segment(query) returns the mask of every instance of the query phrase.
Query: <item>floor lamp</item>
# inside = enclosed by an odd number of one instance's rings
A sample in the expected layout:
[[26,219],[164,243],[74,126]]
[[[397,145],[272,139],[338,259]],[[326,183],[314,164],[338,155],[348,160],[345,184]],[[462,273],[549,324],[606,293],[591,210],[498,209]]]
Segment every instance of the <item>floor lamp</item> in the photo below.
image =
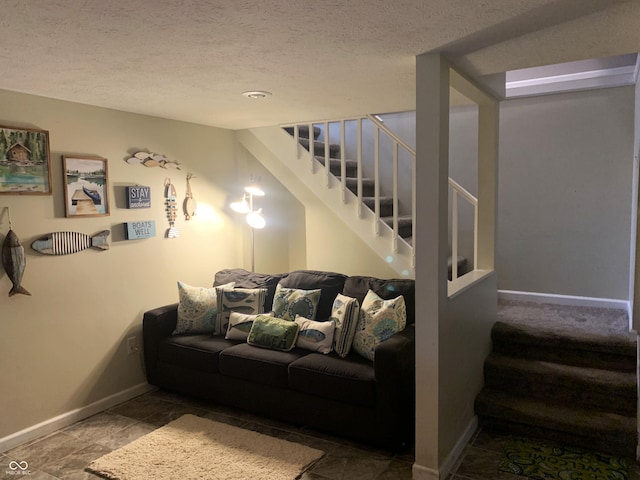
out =
[[265,228],[266,222],[262,214],[262,209],[254,210],[254,197],[260,197],[265,196],[265,192],[256,185],[252,184],[244,188],[245,193],[240,201],[231,203],[230,206],[233,210],[239,213],[246,214],[245,218],[247,223],[251,228],[251,271],[255,273],[255,260],[254,237],[254,230]]

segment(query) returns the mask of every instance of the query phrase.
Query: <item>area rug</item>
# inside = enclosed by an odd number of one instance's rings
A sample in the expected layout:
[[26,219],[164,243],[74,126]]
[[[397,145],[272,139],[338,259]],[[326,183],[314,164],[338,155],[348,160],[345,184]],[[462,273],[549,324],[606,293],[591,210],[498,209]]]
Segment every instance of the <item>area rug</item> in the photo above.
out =
[[86,470],[108,479],[119,480],[179,479],[236,480],[293,480],[299,477],[306,469],[323,456],[324,452],[302,445],[192,415],[184,415],[178,419],[94,461],[87,466]]
[[504,449],[504,457],[499,466],[500,471],[518,475],[537,480],[628,480],[628,463],[623,457],[598,453],[578,448],[513,438],[509,440]]

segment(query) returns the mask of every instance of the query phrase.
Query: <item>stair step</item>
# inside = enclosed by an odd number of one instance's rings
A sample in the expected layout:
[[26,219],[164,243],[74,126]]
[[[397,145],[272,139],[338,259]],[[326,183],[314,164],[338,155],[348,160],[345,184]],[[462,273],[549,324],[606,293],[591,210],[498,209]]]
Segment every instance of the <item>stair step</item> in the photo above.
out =
[[[314,155],[324,156],[325,146],[324,142],[314,141]],[[334,144],[330,144],[329,147],[330,158],[339,158],[341,149],[340,145]],[[310,143],[308,138],[299,138],[299,142],[305,149],[309,150]]]
[[[371,197],[375,195],[375,180],[368,178],[362,178],[362,193],[363,197]],[[357,187],[358,179],[355,177],[346,177],[346,187],[356,195],[357,195]]]
[[[298,125],[298,132],[299,138],[309,139],[309,125]],[[314,135],[314,139],[317,139],[321,133],[321,129],[315,125],[313,128]],[[284,130],[292,136],[294,135],[294,127],[285,127]]]
[[632,372],[636,371],[636,343],[631,337],[617,336],[606,336],[587,331],[565,331],[548,327],[508,322],[500,320],[494,324],[491,334],[493,345],[493,350],[503,354],[577,366]]
[[[399,216],[398,219],[398,233],[400,237],[405,238],[411,238],[412,234],[412,216]],[[390,227],[393,228],[393,216],[385,217],[380,219]]]
[[636,417],[617,414],[596,409],[581,408],[574,405],[565,405],[512,395],[501,391],[485,388],[478,395],[475,406],[479,419],[479,424],[483,428],[530,436],[537,436],[545,439],[610,453],[635,456],[636,442]]
[[635,415],[637,407],[636,378],[635,372],[624,372],[574,366],[504,355],[494,352],[485,360],[485,387],[502,390],[521,396],[544,399],[552,398],[570,405],[607,410],[631,416]]
[[[379,197],[380,217],[387,217],[393,215],[393,199],[390,197]],[[375,197],[363,197],[362,201],[368,208],[375,212]]]
[[[335,158],[330,158],[330,173],[339,178],[340,178],[341,174],[341,159]],[[357,175],[357,160],[345,160],[347,178],[354,177]],[[324,166],[325,164],[325,160],[324,156],[315,155],[315,159]]]

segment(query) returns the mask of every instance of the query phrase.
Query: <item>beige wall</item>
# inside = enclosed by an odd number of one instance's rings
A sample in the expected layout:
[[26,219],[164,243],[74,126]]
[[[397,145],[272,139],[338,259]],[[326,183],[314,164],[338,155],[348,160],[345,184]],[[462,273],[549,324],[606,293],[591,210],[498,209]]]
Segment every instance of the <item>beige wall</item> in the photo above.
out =
[[[252,177],[259,180],[268,195],[255,201],[263,209],[268,228],[255,232],[256,271],[274,273],[306,268],[331,270],[345,273],[392,277],[394,272],[313,196],[296,197],[238,143],[233,131],[133,114],[0,90],[0,125],[37,128],[49,130],[54,190],[51,196],[0,195],[0,243],[8,231],[8,217],[2,207],[10,207],[13,228],[24,244],[28,259],[23,284],[33,295],[6,297],[12,285],[4,271],[0,271],[0,439],[81,408],[146,382],[140,355],[126,355],[126,338],[135,335],[140,346],[142,314],[148,309],[177,301],[176,280],[199,286],[209,286],[217,269],[236,267],[251,268],[250,231],[241,217],[227,206],[242,195],[242,189]],[[110,216],[91,218],[65,218],[61,155],[98,155],[108,160],[111,189]],[[75,231],[90,234],[109,228],[111,248],[104,252],[89,250],[66,256],[45,256],[32,251],[29,245],[38,237],[54,231]],[[177,189],[179,205],[185,196],[187,171],[196,175],[190,184],[199,207],[197,216],[188,222],[178,215],[179,239],[165,239],[164,181],[169,175]],[[130,165],[123,161],[135,151],[150,150],[181,162],[181,171]],[[151,186],[152,208],[132,211],[125,208],[124,186],[141,185]],[[153,239],[125,241],[123,222],[155,219],[157,234]]]
[[[33,296],[7,296],[11,283],[4,271],[0,270],[0,438],[99,400],[146,381],[138,355],[126,356],[126,337],[135,334],[140,342],[142,312],[148,309],[177,301],[177,279],[193,285],[210,286],[215,270],[241,264],[241,248],[237,241],[240,224],[225,211],[225,205],[237,182],[236,144],[231,131],[137,115],[0,90],[0,125],[34,127],[49,130],[53,179],[53,196],[24,196],[0,195],[0,243],[8,231],[8,219],[2,207],[10,207],[13,229],[21,239],[27,253],[27,265],[23,283]],[[95,155],[108,159],[112,199],[110,216],[93,218],[65,218],[61,158],[62,154]],[[105,229],[111,229],[111,249],[104,252],[90,250],[66,256],[46,256],[35,253],[29,246],[36,237],[55,231],[75,231],[90,234]],[[169,175],[175,184],[180,202],[185,193],[187,171],[195,173],[191,188],[200,208],[196,217],[188,223],[179,215],[177,225],[182,235],[177,239],[163,239],[167,224],[164,213],[163,181]],[[138,149],[149,149],[183,163],[181,172],[126,164],[123,160]],[[137,184],[151,186],[152,208],[143,210],[126,210],[124,202],[124,186]],[[154,239],[124,241],[123,222],[155,219],[157,235]],[[276,268],[283,271],[289,265],[285,262]]]
[[[288,221],[289,264],[291,269],[302,268],[333,271],[350,275],[368,275],[383,278],[397,278],[399,275],[363,241],[283,164],[279,159],[247,131],[239,133],[242,142],[250,142],[251,153],[246,147],[240,147],[239,162],[246,171],[262,172],[263,177],[272,179],[271,183],[278,195]],[[267,248],[256,244],[256,269],[262,261],[258,257],[271,255]],[[280,247],[274,244],[276,250]]]

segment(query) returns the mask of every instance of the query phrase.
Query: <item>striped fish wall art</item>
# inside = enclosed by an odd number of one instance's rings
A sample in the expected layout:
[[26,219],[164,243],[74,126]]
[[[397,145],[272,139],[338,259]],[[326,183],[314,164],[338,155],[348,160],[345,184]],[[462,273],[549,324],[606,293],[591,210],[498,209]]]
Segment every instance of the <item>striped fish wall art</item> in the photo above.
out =
[[77,232],[54,232],[49,234],[34,241],[31,246],[33,250],[43,254],[52,255],[65,255],[79,252],[89,248],[95,248],[101,250],[108,250],[109,246],[107,239],[110,230],[104,230],[92,236]]

